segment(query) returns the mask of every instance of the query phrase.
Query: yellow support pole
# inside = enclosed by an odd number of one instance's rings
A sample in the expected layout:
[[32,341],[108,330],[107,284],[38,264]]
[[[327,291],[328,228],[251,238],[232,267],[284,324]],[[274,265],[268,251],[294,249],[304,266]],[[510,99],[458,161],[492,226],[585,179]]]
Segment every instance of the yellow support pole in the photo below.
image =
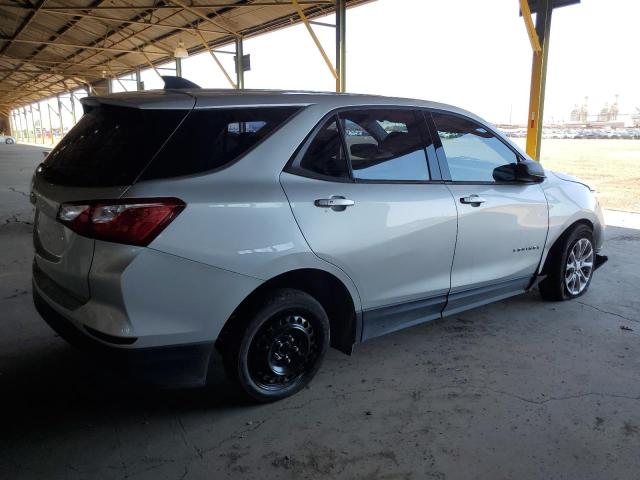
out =
[[[336,70],[333,65],[312,28],[309,21],[300,5],[297,0],[292,0],[293,4],[297,10],[298,15],[302,21],[324,60],[332,75],[335,80],[339,82],[339,78]],[[338,84],[336,89],[339,89],[339,84]]]
[[542,76],[542,54],[534,52],[533,56],[530,88],[529,113],[527,126],[526,149],[527,154],[535,160],[539,160],[539,150],[538,137],[539,123],[541,123],[540,114],[540,91]]
[[[532,67],[530,91],[529,114],[527,120],[526,152],[532,158],[539,161],[542,133],[545,89],[546,69],[548,54],[552,7],[552,0],[538,0],[538,8],[536,13],[535,32],[529,32],[530,39],[533,51]],[[532,25],[531,14],[527,0],[521,0],[521,9],[528,32],[530,22]],[[541,48],[538,52],[537,47]]]
[[215,62],[222,72],[229,83],[233,87],[231,88],[237,89],[238,85],[234,82],[220,61],[211,47],[207,43],[204,37],[199,30],[195,29],[195,32],[199,38],[204,48],[208,51]]
[[527,0],[520,0],[520,7],[525,25],[529,38],[533,52],[536,53],[541,51],[541,47],[538,35],[535,28],[532,17],[530,9]]

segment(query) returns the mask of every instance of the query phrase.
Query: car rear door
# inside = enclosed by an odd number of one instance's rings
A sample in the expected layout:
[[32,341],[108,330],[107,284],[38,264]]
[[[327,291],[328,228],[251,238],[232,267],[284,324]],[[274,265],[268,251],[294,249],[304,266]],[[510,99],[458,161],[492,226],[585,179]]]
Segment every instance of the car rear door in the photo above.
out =
[[450,287],[450,272],[456,237],[456,208],[450,193],[441,180],[435,157],[435,152],[421,112],[408,109],[380,108],[361,108],[341,111],[327,118],[312,133],[281,177],[281,183],[290,202],[293,213],[310,247],[318,256],[339,267],[349,275],[358,288],[363,306],[363,340],[426,320],[439,317]]
[[431,116],[438,155],[443,173],[458,208],[458,234],[455,255],[451,275],[451,291],[445,313],[451,313],[521,292],[527,287],[538,267],[545,244],[548,227],[548,206],[542,189],[539,184],[516,182],[508,165],[519,162],[519,154],[490,129],[476,121],[460,115],[434,111]]

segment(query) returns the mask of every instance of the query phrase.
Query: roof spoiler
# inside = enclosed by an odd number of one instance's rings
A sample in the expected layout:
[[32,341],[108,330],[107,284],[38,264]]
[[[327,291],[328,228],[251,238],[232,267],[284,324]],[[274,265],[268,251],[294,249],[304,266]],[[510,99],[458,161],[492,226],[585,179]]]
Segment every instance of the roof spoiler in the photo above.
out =
[[175,76],[161,76],[164,82],[164,89],[186,89],[201,88],[200,86],[188,80],[181,77]]

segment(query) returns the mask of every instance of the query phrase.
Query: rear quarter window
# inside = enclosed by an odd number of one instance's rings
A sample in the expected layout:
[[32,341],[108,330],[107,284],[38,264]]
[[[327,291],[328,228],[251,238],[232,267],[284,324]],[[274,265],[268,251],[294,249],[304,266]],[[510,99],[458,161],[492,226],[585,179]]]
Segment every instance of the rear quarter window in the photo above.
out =
[[193,110],[187,117],[141,177],[142,180],[160,179],[195,174],[218,169],[238,159],[264,140],[289,119],[301,107],[255,107],[257,108]]

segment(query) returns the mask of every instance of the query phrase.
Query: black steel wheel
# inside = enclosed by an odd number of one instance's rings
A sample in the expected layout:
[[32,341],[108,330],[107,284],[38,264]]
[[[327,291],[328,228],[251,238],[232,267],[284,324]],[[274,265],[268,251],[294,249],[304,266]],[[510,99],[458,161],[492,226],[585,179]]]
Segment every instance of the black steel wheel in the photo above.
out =
[[253,400],[267,402],[278,400],[292,395],[308,384],[318,370],[329,346],[329,322],[325,311],[318,301],[304,292],[292,289],[279,289],[268,295],[253,308],[244,321],[240,320],[221,347],[227,375],[236,385],[240,387],[240,391]]

